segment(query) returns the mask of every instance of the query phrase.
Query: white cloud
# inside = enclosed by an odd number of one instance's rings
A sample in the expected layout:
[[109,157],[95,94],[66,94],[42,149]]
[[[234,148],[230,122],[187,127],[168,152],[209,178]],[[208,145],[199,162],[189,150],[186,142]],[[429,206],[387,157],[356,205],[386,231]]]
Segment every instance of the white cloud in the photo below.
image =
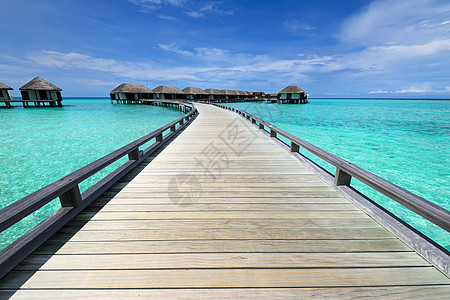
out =
[[201,72],[211,70],[207,68],[181,67],[166,68],[150,62],[134,62],[92,57],[90,56],[78,53],[65,53],[53,51],[41,51],[32,54],[27,57],[34,65],[38,65],[50,67],[55,67],[65,69],[79,69],[90,70],[108,73],[121,77],[135,79],[141,79],[147,76],[149,80],[199,80],[194,74]]
[[399,90],[393,91],[378,90],[369,92],[369,94],[409,94],[422,93],[426,93],[439,92],[435,90],[434,90],[428,85],[421,85],[419,86],[411,86],[411,87]]
[[351,17],[344,23],[339,36],[342,41],[366,46],[396,44],[409,44],[426,43],[433,40],[444,38],[449,36],[449,30],[448,26],[437,26],[440,25],[450,25],[447,23],[450,18],[450,2],[442,0],[377,0],[371,2],[364,11]]
[[156,8],[161,6],[164,5],[180,6],[186,2],[186,0],[129,0],[127,1],[139,7],[150,8],[152,7]]
[[163,50],[187,56],[191,56],[195,54],[194,53],[189,51],[180,49],[175,43],[171,43],[169,44],[158,44],[159,47]]
[[231,15],[234,13],[232,10],[228,10],[220,7],[221,3],[222,2],[205,2],[207,3],[203,3],[195,10],[190,11],[186,12],[187,15],[192,17],[195,18],[202,18],[206,16],[207,14],[226,15]]
[[205,16],[204,13],[197,11],[190,11],[186,12],[187,15],[194,18],[203,18]]
[[159,14],[157,17],[164,20],[173,21],[177,21],[180,20],[176,18],[171,16]]
[[309,34],[316,28],[303,21],[301,22],[297,20],[291,19],[284,22],[283,25],[287,30],[295,35],[300,36]]

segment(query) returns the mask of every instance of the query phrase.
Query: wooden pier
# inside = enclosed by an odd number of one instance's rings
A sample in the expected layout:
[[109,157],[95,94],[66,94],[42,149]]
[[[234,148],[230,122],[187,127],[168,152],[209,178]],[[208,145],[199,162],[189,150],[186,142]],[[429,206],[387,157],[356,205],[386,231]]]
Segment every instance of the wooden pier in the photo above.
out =
[[[0,219],[1,230],[59,195],[65,211],[1,253],[0,266],[11,271],[0,280],[0,297],[35,298],[213,298],[333,298],[369,297],[445,299],[450,293],[449,254],[367,199],[351,190],[349,177],[365,176],[367,184],[374,187],[379,180],[340,161],[336,177],[321,170],[298,153],[299,147],[311,147],[295,137],[288,148],[275,137],[288,134],[251,115],[239,110],[211,105],[165,101],[149,103],[155,105],[177,105],[189,113],[183,117],[102,159],[30,196],[12,208],[3,210]],[[79,194],[78,183],[124,154],[130,161],[92,189]],[[447,230],[450,223],[448,211],[430,206],[431,220]],[[410,195],[384,184],[397,198]],[[138,148],[154,138],[156,143],[143,151]],[[413,208],[421,212],[422,202],[411,196],[419,203]],[[334,161],[331,155],[325,158]],[[423,258],[410,247],[420,252]]]

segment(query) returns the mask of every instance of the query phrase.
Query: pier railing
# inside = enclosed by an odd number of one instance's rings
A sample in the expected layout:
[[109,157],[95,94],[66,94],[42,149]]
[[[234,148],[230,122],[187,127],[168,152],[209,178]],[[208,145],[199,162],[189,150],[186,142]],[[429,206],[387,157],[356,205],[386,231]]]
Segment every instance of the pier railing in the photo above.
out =
[[[23,198],[0,210],[0,232],[5,230],[53,200],[59,197],[61,204],[61,208],[13,242],[0,252],[0,279],[69,221],[130,171],[158,149],[168,140],[189,124],[199,114],[194,105],[183,101],[183,105],[191,107],[191,111],[174,121],[85,166],[62,178]],[[128,161],[82,193],[79,188],[79,184],[85,180],[128,154]],[[154,140],[153,144],[143,150],[138,148],[150,141]]]
[[352,176],[353,177],[419,215],[450,233],[450,212],[447,210],[380,177],[339,157],[328,152],[273,125],[251,114],[240,109],[219,104],[212,103],[215,106],[236,112],[250,121],[261,129],[267,131],[271,137],[278,139],[278,135],[283,137],[289,140],[291,152],[298,152],[302,148],[325,161],[336,167],[336,171],[334,177],[334,185],[339,186],[343,185],[350,186]]

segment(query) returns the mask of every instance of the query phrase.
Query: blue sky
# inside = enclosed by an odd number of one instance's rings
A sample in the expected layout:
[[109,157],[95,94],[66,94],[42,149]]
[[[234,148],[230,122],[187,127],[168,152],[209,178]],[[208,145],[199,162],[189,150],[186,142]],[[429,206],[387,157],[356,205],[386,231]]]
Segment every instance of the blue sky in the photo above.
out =
[[308,92],[311,97],[379,97],[450,98],[450,2],[446,0],[361,0],[255,1],[125,0],[2,0],[2,18],[0,28],[0,81],[15,88],[11,95],[19,96],[18,87],[38,75],[61,87],[65,96],[108,96],[111,89],[124,82],[147,84],[150,89],[163,84],[182,88],[190,86],[194,87],[276,92],[288,85],[298,85]]

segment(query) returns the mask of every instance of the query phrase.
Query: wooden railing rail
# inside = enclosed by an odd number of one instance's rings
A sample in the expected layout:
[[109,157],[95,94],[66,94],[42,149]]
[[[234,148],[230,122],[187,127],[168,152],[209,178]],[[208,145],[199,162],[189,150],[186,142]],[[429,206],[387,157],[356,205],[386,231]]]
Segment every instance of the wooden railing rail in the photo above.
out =
[[[25,197],[0,210],[0,232],[10,227],[51,201],[59,197],[61,204],[61,208],[45,220],[13,242],[0,252],[0,278],[34,250],[54,233],[94,200],[156,150],[166,141],[187,125],[199,114],[194,104],[184,103],[192,108],[190,112],[172,122],[85,166]],[[85,180],[128,154],[128,161],[119,167],[97,183],[92,186],[84,192],[80,193],[79,184]],[[144,150],[138,148],[150,141],[155,138],[155,142]]]
[[334,184],[338,186],[343,185],[350,186],[351,178],[353,177],[419,215],[450,233],[450,212],[444,208],[437,205],[390,182],[370,172],[347,161],[316,146],[289,133],[251,114],[240,109],[219,104],[211,103],[211,104],[221,108],[236,112],[244,117],[260,128],[269,132],[271,137],[275,138],[279,135],[289,140],[290,144],[291,152],[299,152],[300,147],[331,164],[336,167]]

